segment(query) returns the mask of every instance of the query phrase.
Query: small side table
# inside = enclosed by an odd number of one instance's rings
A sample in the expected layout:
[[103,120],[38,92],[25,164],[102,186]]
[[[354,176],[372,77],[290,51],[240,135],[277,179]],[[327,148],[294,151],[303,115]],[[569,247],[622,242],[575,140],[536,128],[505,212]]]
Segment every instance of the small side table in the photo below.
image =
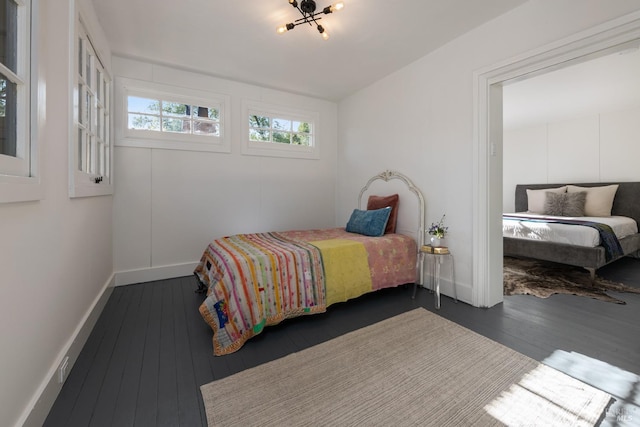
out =
[[[451,266],[451,280],[454,292],[454,299],[457,304],[457,292],[455,282],[455,276],[454,259],[453,254],[446,249],[446,252],[440,248],[434,248],[430,246],[423,246],[419,252],[419,258],[418,262],[421,263],[421,281],[424,286],[424,273],[427,272],[430,284],[429,288],[435,292],[435,308],[439,309],[441,304],[440,299],[440,287],[441,267],[446,259]],[[415,298],[418,284],[417,282],[414,287],[413,298]]]

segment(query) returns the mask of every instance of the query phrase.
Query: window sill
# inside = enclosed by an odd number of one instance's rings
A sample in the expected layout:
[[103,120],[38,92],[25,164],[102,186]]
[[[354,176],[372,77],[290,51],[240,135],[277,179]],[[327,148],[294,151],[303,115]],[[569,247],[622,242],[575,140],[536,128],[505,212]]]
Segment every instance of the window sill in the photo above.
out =
[[81,198],[88,197],[107,196],[113,194],[113,186],[108,184],[94,184],[92,185],[70,187],[70,191],[69,198]]
[[105,180],[99,184],[92,181],[96,178],[91,175],[78,171],[74,171],[70,177],[69,186],[69,198],[77,198],[101,196],[113,195],[113,184]]
[[5,203],[25,202],[34,201],[38,201],[43,199],[43,190],[39,178],[31,177],[17,177],[4,175],[0,175],[0,204]]

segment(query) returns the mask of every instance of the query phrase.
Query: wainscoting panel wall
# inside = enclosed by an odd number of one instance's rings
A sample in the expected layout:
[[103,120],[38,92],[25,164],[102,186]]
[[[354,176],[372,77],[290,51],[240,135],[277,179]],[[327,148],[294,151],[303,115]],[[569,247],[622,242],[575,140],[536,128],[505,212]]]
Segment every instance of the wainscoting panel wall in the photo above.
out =
[[[172,272],[186,273],[212,239],[232,234],[334,226],[337,159],[337,105],[331,102],[258,87],[164,66],[115,57],[114,72],[116,80],[121,77],[170,86],[174,91],[201,89],[230,96],[230,104],[226,132],[231,134],[231,153],[225,153],[127,146],[121,136],[126,116],[122,110],[127,106],[123,99],[115,99],[120,107],[114,121],[116,129],[116,189],[114,199],[114,243],[116,282],[121,285],[143,280],[157,280]],[[319,113],[319,124],[314,131],[320,150],[320,159],[302,159],[244,155],[241,151],[243,132],[242,101],[247,99],[290,108]]]
[[523,183],[596,182],[634,181],[640,180],[640,171],[634,161],[640,156],[640,146],[637,142],[637,137],[640,133],[640,108],[625,110],[587,116],[564,121],[530,126],[524,128],[504,130],[503,207],[505,212],[513,212],[515,184]]

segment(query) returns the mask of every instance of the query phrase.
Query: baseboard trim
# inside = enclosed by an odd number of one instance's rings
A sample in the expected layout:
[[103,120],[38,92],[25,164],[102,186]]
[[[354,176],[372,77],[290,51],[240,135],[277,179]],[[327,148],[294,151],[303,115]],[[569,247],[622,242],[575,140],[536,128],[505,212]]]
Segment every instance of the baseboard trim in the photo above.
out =
[[87,311],[72,335],[56,358],[47,375],[32,398],[27,407],[18,421],[17,426],[30,427],[42,426],[62,388],[63,384],[58,383],[57,375],[59,366],[65,356],[69,356],[69,370],[72,369],[78,357],[106,304],[113,290],[115,283],[115,274],[112,273]]
[[120,286],[153,281],[193,275],[194,270],[198,264],[197,262],[191,262],[189,263],[185,263],[146,268],[115,272],[115,286]]
[[[453,299],[456,295],[459,302],[460,301],[471,305],[472,298],[472,289],[470,285],[461,283],[455,283],[455,294],[454,292],[453,283],[449,280],[443,278],[441,281],[441,295],[447,296]],[[425,283],[423,287],[430,290],[433,285],[428,282],[429,278],[425,276]]]

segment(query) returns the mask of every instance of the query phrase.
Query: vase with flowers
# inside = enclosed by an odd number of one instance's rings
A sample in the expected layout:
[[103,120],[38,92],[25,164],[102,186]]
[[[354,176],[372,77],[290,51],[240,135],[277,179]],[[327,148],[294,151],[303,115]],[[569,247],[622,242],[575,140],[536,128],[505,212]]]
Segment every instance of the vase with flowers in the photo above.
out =
[[441,219],[436,223],[432,223],[428,230],[428,234],[432,236],[430,239],[431,245],[433,247],[439,247],[443,246],[443,241],[448,231],[448,226],[444,226],[445,215],[443,215]]

